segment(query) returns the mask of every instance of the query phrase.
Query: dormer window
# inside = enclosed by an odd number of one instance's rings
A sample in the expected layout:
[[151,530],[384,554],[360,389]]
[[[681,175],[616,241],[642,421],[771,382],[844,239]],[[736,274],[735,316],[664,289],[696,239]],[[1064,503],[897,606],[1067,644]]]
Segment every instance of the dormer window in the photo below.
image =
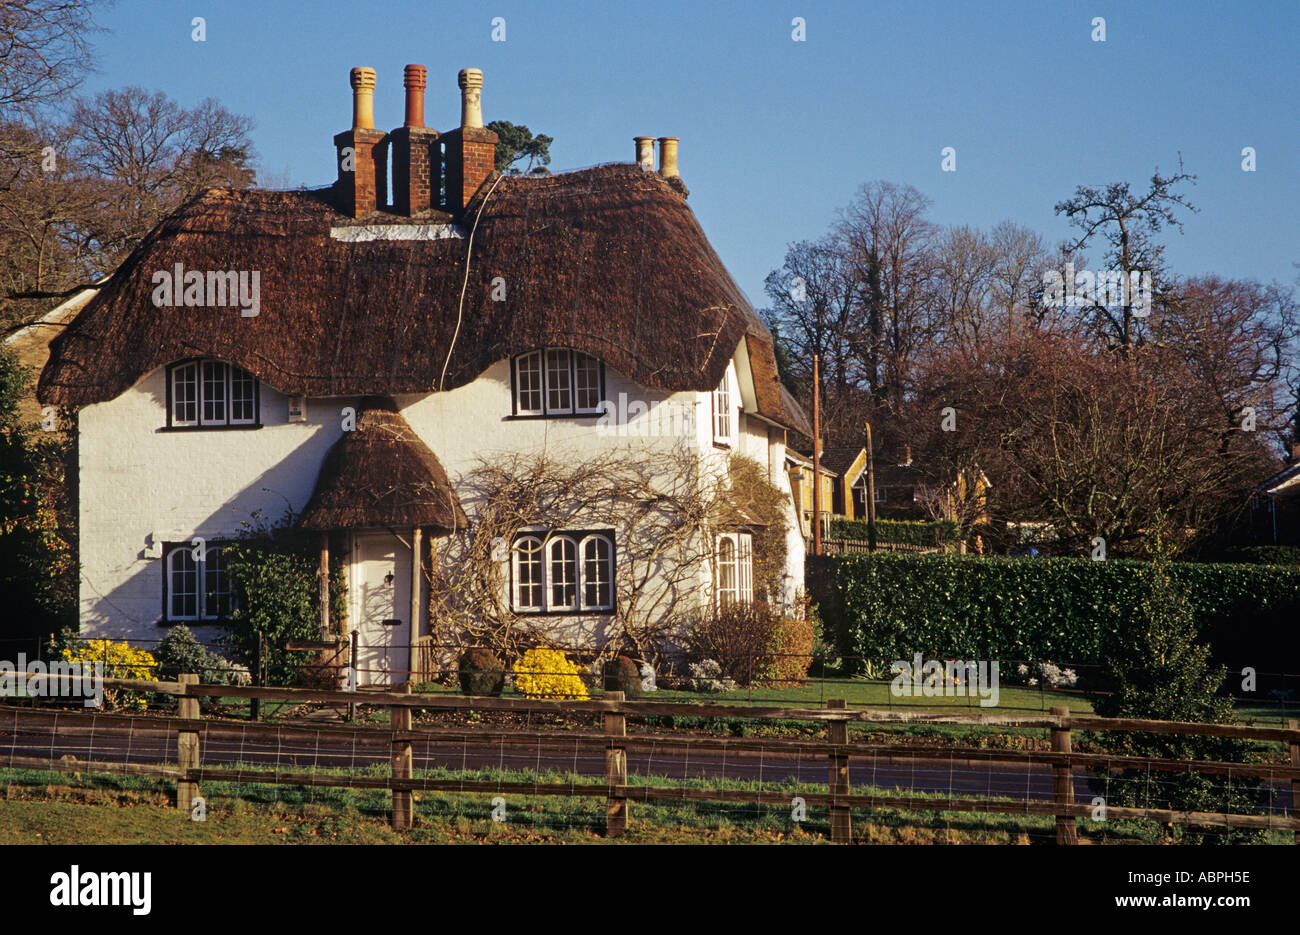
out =
[[259,383],[253,375],[239,367],[217,360],[188,360],[172,365],[167,371],[167,428],[174,429],[253,428],[259,426]]
[[549,417],[602,414],[604,375],[602,362],[595,357],[566,348],[548,348],[520,355],[512,361],[513,397],[513,415],[527,417]]

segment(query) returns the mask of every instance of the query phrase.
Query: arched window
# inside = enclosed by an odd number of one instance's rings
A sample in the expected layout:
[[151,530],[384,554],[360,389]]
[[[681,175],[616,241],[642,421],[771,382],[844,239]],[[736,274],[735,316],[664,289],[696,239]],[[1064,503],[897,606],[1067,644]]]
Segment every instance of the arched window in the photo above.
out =
[[167,371],[167,427],[173,429],[194,429],[237,426],[254,427],[258,426],[259,406],[258,381],[253,375],[239,367],[217,360],[191,360],[172,365]]
[[578,574],[576,541],[566,536],[560,536],[551,540],[547,547],[548,553],[547,569],[549,585],[548,606],[549,611],[577,609],[577,594]]
[[513,551],[514,608],[518,611],[540,611],[544,608],[543,596],[544,580],[542,542],[537,537],[527,536],[516,541]]
[[752,534],[745,532],[729,532],[718,535],[715,562],[716,575],[715,582],[716,601],[720,608],[736,602],[748,602],[753,600],[753,571]]
[[598,358],[567,348],[547,348],[516,356],[512,364],[515,416],[536,417],[596,415],[603,413],[604,380],[603,365]]
[[614,583],[616,552],[612,529],[596,531],[545,532],[531,531],[516,537],[511,550],[510,597],[513,611],[524,614],[571,613],[585,612],[608,613],[614,612],[616,601]]
[[192,542],[164,543],[164,579],[166,620],[171,621],[216,621],[226,619],[235,608],[234,588],[228,573],[223,546],[210,541],[200,548]]
[[613,548],[610,540],[601,535],[592,535],[583,539],[581,544],[582,566],[582,606],[584,610],[600,610],[611,609],[613,605]]

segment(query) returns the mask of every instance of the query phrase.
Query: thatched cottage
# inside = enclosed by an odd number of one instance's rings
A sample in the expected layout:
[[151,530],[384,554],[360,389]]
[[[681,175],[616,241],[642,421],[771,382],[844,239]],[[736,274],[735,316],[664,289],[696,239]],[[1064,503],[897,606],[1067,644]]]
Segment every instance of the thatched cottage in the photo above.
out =
[[[221,548],[255,516],[290,515],[348,568],[348,615],[326,627],[357,632],[369,681],[384,682],[410,668],[411,648],[428,631],[431,543],[473,529],[476,513],[461,484],[478,466],[521,453],[552,452],[572,462],[612,452],[636,460],[658,446],[688,451],[707,468],[738,452],[753,458],[788,492],[783,464],[787,429],[809,433],[806,417],[778,382],[772,340],[708,242],[689,206],[676,166],[676,139],[661,138],[656,170],[652,139],[637,138],[637,161],[547,176],[503,176],[493,170],[496,136],[482,125],[479,71],[460,72],[462,126],[442,134],[423,126],[425,69],[406,68],[406,125],[387,134],[372,127],[373,70],[353,69],[353,127],[334,138],[340,175],[330,189],[292,192],[209,190],[154,229],[56,340],[39,385],[41,402],[76,410],[79,452],[80,615],[83,635],[155,640],[178,621],[211,635],[232,606]],[[594,639],[621,611],[613,581],[619,569],[620,528],[548,528],[543,518],[492,553],[502,569],[502,600],[513,614]],[[740,522],[717,533],[715,559],[694,592],[704,600],[753,597],[749,530]],[[693,415],[671,432],[602,431],[612,415],[634,421],[666,407]],[[788,603],[802,578],[803,541],[791,511],[785,583],[769,600]]]

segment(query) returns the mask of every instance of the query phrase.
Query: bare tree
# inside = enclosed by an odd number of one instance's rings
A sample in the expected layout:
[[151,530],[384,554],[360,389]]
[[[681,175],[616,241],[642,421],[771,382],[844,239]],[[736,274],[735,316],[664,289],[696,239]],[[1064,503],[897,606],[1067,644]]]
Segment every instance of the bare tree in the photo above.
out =
[[[1073,197],[1057,204],[1054,211],[1067,217],[1081,233],[1071,245],[1072,252],[1081,252],[1099,237],[1104,243],[1103,262],[1112,270],[1122,271],[1126,277],[1132,271],[1151,272],[1153,290],[1159,296],[1165,285],[1164,247],[1157,235],[1167,226],[1183,228],[1176,209],[1196,210],[1178,188],[1184,182],[1195,182],[1196,176],[1185,172],[1180,155],[1178,172],[1164,177],[1156,168],[1145,192],[1134,194],[1127,182],[1113,183],[1104,187],[1078,186]],[[1096,301],[1081,310],[1086,321],[1095,333],[1118,345],[1125,353],[1139,338],[1139,329],[1131,302],[1113,306]]]

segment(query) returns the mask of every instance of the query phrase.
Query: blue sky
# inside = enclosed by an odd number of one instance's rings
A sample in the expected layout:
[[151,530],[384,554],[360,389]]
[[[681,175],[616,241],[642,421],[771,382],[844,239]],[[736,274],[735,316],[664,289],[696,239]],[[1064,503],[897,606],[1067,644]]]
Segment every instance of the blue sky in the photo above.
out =
[[[1174,170],[1179,153],[1198,180],[1189,197],[1200,210],[1168,237],[1168,258],[1176,271],[1295,282],[1300,261],[1300,63],[1300,3],[1074,3],[684,2],[336,2],[329,0],[212,0],[205,2],[121,0],[98,19],[110,31],[96,40],[98,70],[86,85],[90,91],[133,84],[163,91],[186,105],[208,96],[257,121],[253,135],[262,169],[293,184],[324,185],[334,180],[332,135],[350,126],[349,68],[360,64],[377,68],[376,125],[391,128],[402,124],[402,66],[414,61],[430,68],[426,122],[442,130],[459,122],[457,70],[471,65],[485,70],[484,120],[506,119],[554,137],[552,170],[561,171],[611,161],[632,161],[634,135],[681,137],[680,165],[693,208],[718,252],[757,307],[766,305],[762,279],[781,262],[790,241],[820,236],[862,183],[878,178],[914,186],[935,201],[931,216],[940,223],[989,226],[1005,218],[1030,226],[1055,242],[1070,232],[1052,208],[1078,185],[1127,180],[1140,189],[1155,169]],[[941,149],[957,150],[957,172],[941,172]],[[1245,145],[1257,149],[1257,172],[1240,170]],[[194,16],[206,19],[206,42],[190,39]],[[1092,42],[1092,19],[1106,19],[1106,42]],[[492,42],[492,20],[506,20],[506,41]],[[793,18],[806,22],[806,42],[791,40]]]

